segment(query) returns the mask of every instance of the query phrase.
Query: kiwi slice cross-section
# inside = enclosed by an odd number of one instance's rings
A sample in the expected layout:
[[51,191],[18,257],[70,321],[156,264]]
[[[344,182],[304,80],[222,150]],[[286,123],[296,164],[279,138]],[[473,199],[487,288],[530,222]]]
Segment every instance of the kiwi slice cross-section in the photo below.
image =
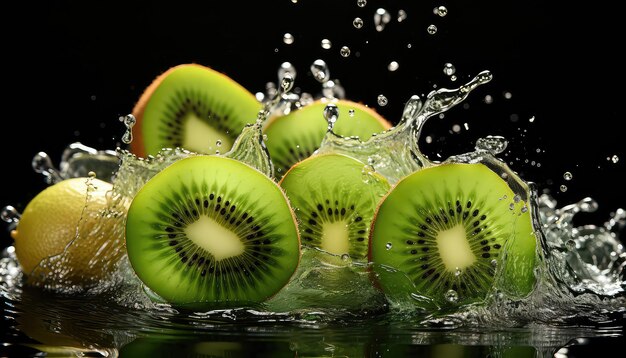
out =
[[261,105],[250,92],[227,76],[209,68],[195,64],[184,64],[172,68],[156,78],[144,92],[133,110],[133,114],[137,120],[135,137],[131,143],[131,150],[139,156],[153,155],[163,148],[181,147],[195,152],[213,154],[217,151],[225,152],[230,149],[235,139],[246,124],[254,122]]
[[[469,164],[453,163],[427,168],[409,175],[398,183],[381,203],[377,210],[370,237],[370,260],[379,265],[383,265],[404,273],[412,283],[417,294],[430,299],[439,306],[469,303],[484,300],[493,287],[499,267],[503,267],[499,282],[506,282],[508,291],[523,295],[532,290],[534,280],[535,242],[530,214],[524,202],[517,197],[504,180],[483,164]],[[404,275],[379,274],[379,282],[384,290],[390,287],[408,287],[395,280],[404,279]]]
[[236,160],[215,156],[194,156],[176,162],[153,177],[136,195],[129,209],[126,227],[128,257],[133,268],[145,285],[168,302],[194,308],[208,308],[259,303],[272,296],[287,283],[297,267],[300,257],[300,244],[295,218],[283,193],[276,183],[258,171]]
[[308,158],[292,167],[282,179],[280,183],[289,198],[298,219],[303,245],[318,248],[335,255],[347,255],[356,260],[363,260],[367,257],[369,228],[377,204],[388,191],[390,187],[385,178],[374,172],[368,167],[356,159],[340,154],[323,154]]
[[[329,102],[317,101],[285,116],[275,117],[269,122],[264,131],[267,136],[266,145],[276,169],[276,174],[279,178],[294,164],[312,155],[314,151],[318,149],[327,131],[328,125],[323,114],[324,109]],[[364,141],[368,139],[373,135],[383,131],[391,127],[390,123],[373,110],[361,104],[345,100],[332,101],[338,107],[340,115],[334,127],[334,132],[345,137],[357,136]]]

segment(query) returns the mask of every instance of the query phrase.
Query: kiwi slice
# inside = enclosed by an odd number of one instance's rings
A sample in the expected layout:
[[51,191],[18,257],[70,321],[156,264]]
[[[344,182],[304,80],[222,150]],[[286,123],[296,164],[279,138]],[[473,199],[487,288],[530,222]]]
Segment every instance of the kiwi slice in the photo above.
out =
[[156,78],[144,92],[133,110],[138,130],[131,144],[131,151],[140,156],[153,155],[163,148],[181,147],[195,152],[213,154],[218,150],[223,153],[230,149],[235,139],[245,125],[254,122],[261,105],[249,91],[225,75],[206,67],[195,64],[184,64],[172,68]]
[[290,200],[299,222],[299,228],[303,245],[318,248],[335,255],[348,254],[353,260],[362,260],[367,257],[369,228],[377,204],[388,191],[390,186],[384,177],[374,172],[358,160],[341,154],[324,154],[310,157],[292,167],[279,183]]
[[126,236],[128,255],[131,265],[144,284],[168,302],[196,309],[251,304],[261,302],[273,295],[287,283],[297,267],[300,257],[300,244],[295,219],[284,194],[276,183],[258,171],[233,159],[215,156],[194,156],[176,162],[156,175],[140,190],[131,203],[126,224]]
[[[317,101],[309,105],[284,116],[274,118],[269,122],[264,131],[267,136],[266,145],[276,169],[276,175],[279,179],[292,165],[312,155],[314,151],[318,149],[327,131],[328,125],[324,117],[323,112],[328,102]],[[383,118],[373,110],[361,104],[345,100],[339,100],[333,103],[337,105],[340,115],[334,127],[334,132],[345,137],[357,136],[362,140],[367,140],[374,134],[381,132],[391,127],[390,123]]]
[[382,288],[387,290],[391,287],[407,287],[401,282],[395,282],[406,277],[410,280],[417,294],[430,299],[439,306],[470,303],[483,300],[494,285],[499,267],[503,267],[499,282],[505,282],[510,291],[520,295],[530,293],[534,283],[535,241],[529,212],[524,202],[517,197],[504,180],[483,164],[467,164],[453,163],[427,168],[409,175],[398,183],[381,203],[377,210],[370,237],[370,260],[379,265],[383,265],[399,271],[406,275],[378,275]]

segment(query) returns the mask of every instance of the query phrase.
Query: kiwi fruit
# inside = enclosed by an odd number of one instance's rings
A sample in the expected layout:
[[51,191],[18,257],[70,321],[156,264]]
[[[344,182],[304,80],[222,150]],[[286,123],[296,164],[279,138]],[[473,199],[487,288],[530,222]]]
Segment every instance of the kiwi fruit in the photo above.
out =
[[[276,175],[279,179],[292,165],[312,155],[314,151],[318,149],[327,131],[328,125],[323,114],[324,109],[329,101],[317,101],[285,116],[275,117],[266,125],[264,132],[267,136],[266,145],[276,169]],[[337,134],[347,137],[357,136],[362,140],[367,140],[373,135],[390,128],[391,124],[373,110],[361,104],[345,100],[332,101],[338,107],[340,114],[339,118],[334,127],[333,131]]]
[[386,179],[359,161],[346,155],[332,153],[316,155],[301,161],[290,169],[279,183],[286,193],[297,216],[303,245],[318,248],[338,256],[347,254],[354,260],[366,260],[368,251],[368,236],[371,220],[378,202],[388,191],[390,187]]
[[245,125],[254,122],[261,105],[250,92],[227,76],[207,67],[195,64],[184,64],[171,68],[156,78],[151,85],[147,87],[132,111],[137,121],[134,127],[138,129],[131,144],[131,151],[139,156],[154,155],[163,148],[183,147],[194,152],[212,154],[217,151],[227,152]]
[[300,243],[295,218],[285,196],[277,184],[257,170],[238,161],[225,157],[200,155],[189,157],[176,162],[157,174],[142,187],[133,200],[129,209],[126,225],[126,241],[129,260],[137,275],[145,285],[168,302],[193,309],[215,308],[248,305],[262,302],[276,293],[289,281],[300,261]]
[[377,265],[399,271],[404,275],[378,274],[378,284],[385,290],[408,286],[398,280],[408,278],[416,295],[429,299],[439,307],[483,301],[497,282],[505,282],[510,292],[520,295],[528,294],[534,287],[535,240],[529,209],[514,193],[502,178],[483,164],[450,163],[423,169],[404,178],[393,188],[377,208],[370,235],[370,248],[369,259]]

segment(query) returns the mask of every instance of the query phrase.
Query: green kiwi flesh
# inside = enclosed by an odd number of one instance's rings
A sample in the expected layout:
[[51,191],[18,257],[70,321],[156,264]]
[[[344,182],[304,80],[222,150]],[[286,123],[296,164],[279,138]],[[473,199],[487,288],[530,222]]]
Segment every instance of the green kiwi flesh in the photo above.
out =
[[368,237],[371,220],[378,203],[391,187],[385,178],[374,172],[358,160],[341,154],[323,154],[313,156],[297,164],[289,170],[280,183],[289,199],[299,221],[299,228],[303,245],[318,248],[338,256],[347,254],[354,260],[365,260],[368,252]]
[[130,262],[136,273],[146,286],[170,303],[193,308],[208,308],[259,303],[272,296],[287,283],[297,267],[300,257],[300,245],[295,218],[283,193],[276,183],[258,171],[236,160],[214,156],[195,156],[178,161],[156,175],[138,192],[129,209],[126,226],[127,251]]
[[[318,149],[328,128],[323,112],[328,102],[319,101],[312,104],[296,110],[285,116],[274,118],[267,126],[264,131],[267,136],[266,145],[276,169],[276,174],[279,178],[294,164],[312,155],[314,151]],[[345,137],[352,136],[357,136],[364,141],[368,139],[374,134],[378,133],[390,128],[390,124],[374,111],[361,104],[344,100],[340,100],[332,103],[337,105],[340,115],[334,127],[334,132]]]
[[237,136],[247,123],[253,123],[261,106],[254,96],[230,78],[209,68],[197,65],[181,65],[168,72],[150,95],[140,122],[142,136],[146,153],[154,155],[163,148],[181,147],[195,152],[213,154],[217,151],[224,153],[229,150]]
[[534,287],[535,240],[529,209],[523,201],[517,200],[515,195],[505,181],[483,164],[468,164],[454,163],[427,168],[409,175],[398,183],[378,207],[370,235],[370,261],[401,272],[406,275],[379,274],[378,281],[384,290],[394,287],[407,287],[401,280],[408,278],[419,296],[426,297],[439,306],[470,303],[484,300],[493,287],[498,273],[502,275],[497,282],[504,282],[508,292],[519,295],[527,295]]

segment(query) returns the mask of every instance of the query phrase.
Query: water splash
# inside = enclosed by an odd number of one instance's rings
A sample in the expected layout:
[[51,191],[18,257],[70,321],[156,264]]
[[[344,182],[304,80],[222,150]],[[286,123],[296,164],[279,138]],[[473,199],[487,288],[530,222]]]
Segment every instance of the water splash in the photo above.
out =
[[411,97],[405,106],[401,120],[397,126],[363,141],[355,138],[345,138],[336,134],[332,130],[328,131],[317,153],[336,152],[346,154],[367,163],[369,157],[374,160],[373,167],[391,183],[395,183],[401,178],[417,170],[433,164],[419,149],[418,140],[424,123],[429,119],[450,109],[465,99],[475,88],[490,81],[492,77],[491,72],[483,71],[466,84],[456,89],[440,89],[429,93],[424,104],[418,96]]
[[111,182],[113,174],[118,169],[118,160],[114,151],[108,150],[98,150],[84,145],[78,142],[75,142],[66,147],[62,154],[58,171],[54,166],[48,154],[44,152],[40,152],[35,155],[32,161],[33,170],[44,175],[46,183],[53,184],[69,178],[82,177],[86,177],[90,171],[95,172],[97,176],[103,180]]

